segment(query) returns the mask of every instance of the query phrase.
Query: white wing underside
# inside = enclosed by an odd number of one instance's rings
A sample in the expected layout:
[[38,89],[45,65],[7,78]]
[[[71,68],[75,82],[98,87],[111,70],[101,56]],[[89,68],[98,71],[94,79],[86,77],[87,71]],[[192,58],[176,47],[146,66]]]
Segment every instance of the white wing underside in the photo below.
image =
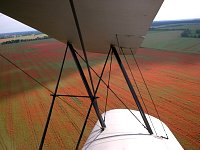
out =
[[[118,37],[120,47],[124,47],[128,48],[137,49],[140,45],[142,41],[161,5],[164,0],[81,0],[74,0],[74,4],[76,11],[86,50],[94,52],[106,53],[109,49],[111,44],[118,46],[116,38],[116,33]],[[75,48],[82,49],[80,43],[79,37],[74,19],[70,5],[69,0],[1,0],[0,11],[5,14],[46,34],[64,43],[71,42]]]

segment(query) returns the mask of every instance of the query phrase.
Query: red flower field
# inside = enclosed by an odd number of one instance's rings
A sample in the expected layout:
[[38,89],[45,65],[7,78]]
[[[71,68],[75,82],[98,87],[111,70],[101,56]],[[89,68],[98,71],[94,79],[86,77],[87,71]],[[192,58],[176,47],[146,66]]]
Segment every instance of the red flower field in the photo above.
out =
[[[34,41],[25,43],[11,44],[5,45],[0,47],[0,143],[0,149],[38,149],[43,130],[46,120],[52,97],[50,95],[54,90],[63,56],[66,46],[54,40],[50,40]],[[135,56],[142,72],[162,121],[167,124],[185,150],[198,150],[200,147],[200,61],[200,55],[154,50],[155,49],[139,48]],[[54,108],[44,145],[44,149],[74,149],[80,134],[85,117],[90,104],[90,100],[86,98],[79,98],[61,97],[56,99]],[[70,53],[68,53],[58,93],[60,94],[83,95],[87,95],[86,91],[79,75]],[[127,86],[114,57],[113,58],[110,86],[130,109],[136,109],[135,103],[132,99]],[[147,108],[149,113],[157,118],[157,115],[137,67],[131,55],[126,55],[135,79]],[[106,56],[102,54],[98,54],[88,53],[89,63],[99,75],[102,69]],[[94,110],[92,110],[81,144],[84,144],[86,140],[97,120]],[[102,114],[105,110],[106,85],[101,84],[97,96],[99,97],[98,102]],[[109,91],[107,110],[117,108],[125,108],[121,102]],[[109,71],[109,61],[103,79],[108,83]],[[136,87],[134,80],[133,80],[126,64],[125,64],[132,83]],[[92,72],[93,79],[96,87],[98,79]],[[86,66],[80,59],[83,65],[85,73],[88,76]],[[6,58],[16,65],[11,64]],[[23,72],[29,73],[29,76]],[[123,56],[121,57],[125,63]],[[24,72],[18,69],[21,68]],[[33,77],[37,82],[32,79]]]

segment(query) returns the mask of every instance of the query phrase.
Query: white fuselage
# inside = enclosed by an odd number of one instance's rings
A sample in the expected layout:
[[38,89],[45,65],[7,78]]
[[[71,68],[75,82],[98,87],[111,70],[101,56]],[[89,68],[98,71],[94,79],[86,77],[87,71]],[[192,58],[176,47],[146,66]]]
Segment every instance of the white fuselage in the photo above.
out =
[[[141,116],[139,111],[131,110],[133,114],[131,114],[129,110],[125,109],[115,109],[106,112],[106,118],[105,122],[107,126],[103,132],[100,127],[99,120],[96,124],[86,142],[83,147],[83,150],[113,150],[131,150],[135,149],[144,150],[181,150],[183,149],[175,137],[166,125],[158,119],[152,116],[148,116],[146,115],[154,134],[150,135],[147,130],[142,124],[144,124]],[[135,115],[140,121],[140,122],[133,116]],[[168,139],[162,137],[166,137],[167,133]],[[162,126],[163,123],[163,128]],[[155,127],[155,132],[154,130]]]

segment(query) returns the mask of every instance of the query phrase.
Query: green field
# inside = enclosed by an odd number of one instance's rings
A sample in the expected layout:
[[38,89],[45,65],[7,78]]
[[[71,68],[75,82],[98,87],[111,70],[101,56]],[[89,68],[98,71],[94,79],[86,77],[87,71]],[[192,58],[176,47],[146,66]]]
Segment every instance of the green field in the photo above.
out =
[[200,29],[200,24],[180,24],[178,25],[163,25],[159,27],[158,27],[154,30],[148,32],[144,41],[141,46],[146,48],[150,48],[162,50],[172,51],[189,53],[196,54],[200,54],[200,38],[193,38],[187,37],[189,38],[181,37],[181,33],[182,33],[184,29],[189,29],[192,31],[196,31],[194,30]]

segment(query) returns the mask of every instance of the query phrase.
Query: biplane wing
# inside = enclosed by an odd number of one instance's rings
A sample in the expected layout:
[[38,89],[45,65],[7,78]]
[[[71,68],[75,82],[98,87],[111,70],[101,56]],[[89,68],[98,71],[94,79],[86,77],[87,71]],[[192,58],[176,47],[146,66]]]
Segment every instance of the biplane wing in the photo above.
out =
[[[76,12],[84,44],[87,51],[106,53],[109,49],[111,44],[122,47],[135,49],[139,47],[142,41],[161,5],[164,0],[94,0],[86,0],[82,1],[78,0],[74,0],[74,8]],[[70,42],[73,43],[74,47],[78,49],[82,49],[80,42],[79,35],[76,26],[69,0],[36,0],[32,1],[28,0],[2,0],[0,7],[0,12],[11,17],[52,37],[64,43]]]
[[[40,144],[39,149],[42,149],[51,115],[55,99],[57,95],[57,91],[66,55],[67,49],[69,47],[86,89],[97,116],[99,121],[96,124],[94,129],[83,147],[83,149],[151,149],[182,149],[182,148],[169,129],[166,126],[166,137],[162,137],[163,133],[158,130],[161,134],[161,136],[152,130],[152,126],[148,123],[151,121],[147,119],[145,113],[142,108],[126,71],[115,47],[123,47],[128,54],[129,49],[137,49],[140,45],[163,1],[164,0],[81,0],[25,0],[1,0],[0,11],[1,12],[52,37],[62,42],[67,44],[67,46],[62,63],[61,68],[53,98]],[[109,121],[105,121],[100,114],[96,99],[96,95],[92,93],[88,83],[74,49],[73,46],[77,49],[82,49],[85,53],[85,50],[95,52],[108,53],[107,60],[109,55],[114,55],[119,65],[133,98],[139,110],[140,111],[126,110],[120,109],[109,111],[107,116]],[[78,149],[87,121],[87,117],[89,117],[90,107],[79,138],[76,147]],[[148,117],[154,121],[157,128],[160,129],[158,125],[158,120],[151,116]],[[89,65],[85,55],[85,59],[89,73]],[[103,68],[101,76],[99,80],[100,81],[103,74]],[[135,119],[131,120],[129,118],[133,117],[134,115]],[[106,66],[107,61],[106,59],[105,64]],[[110,53],[112,49],[112,54]]]

